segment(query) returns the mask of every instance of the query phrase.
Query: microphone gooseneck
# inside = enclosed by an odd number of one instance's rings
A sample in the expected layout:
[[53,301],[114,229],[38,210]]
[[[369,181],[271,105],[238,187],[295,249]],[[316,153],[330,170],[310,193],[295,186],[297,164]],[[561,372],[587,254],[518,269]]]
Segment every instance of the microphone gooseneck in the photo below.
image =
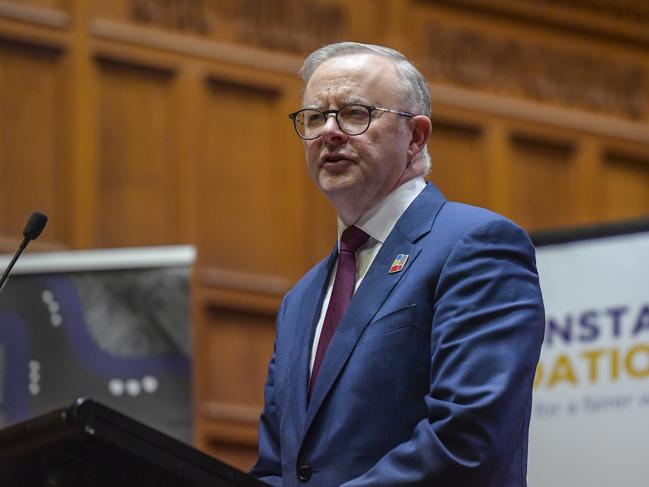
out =
[[36,239],[41,234],[47,223],[48,217],[43,213],[36,211],[31,214],[24,228],[23,233],[24,238],[2,276],[0,279],[0,292],[1,292],[8,277],[16,262],[30,241]]

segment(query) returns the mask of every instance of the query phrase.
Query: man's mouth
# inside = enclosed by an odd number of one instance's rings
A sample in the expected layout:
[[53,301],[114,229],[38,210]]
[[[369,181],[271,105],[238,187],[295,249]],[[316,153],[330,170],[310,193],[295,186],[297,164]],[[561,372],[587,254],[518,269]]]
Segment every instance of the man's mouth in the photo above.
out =
[[329,163],[334,164],[344,160],[349,160],[348,158],[343,155],[335,154],[337,155],[330,155],[323,158],[323,162],[322,163],[323,165]]

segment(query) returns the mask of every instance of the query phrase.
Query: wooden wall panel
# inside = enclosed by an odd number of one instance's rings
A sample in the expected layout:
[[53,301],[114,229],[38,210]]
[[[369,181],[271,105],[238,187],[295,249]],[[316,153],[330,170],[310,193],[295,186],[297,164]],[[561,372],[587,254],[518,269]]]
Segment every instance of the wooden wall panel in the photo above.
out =
[[[206,92],[201,130],[204,150],[200,163],[199,200],[199,244],[203,265],[226,271],[246,272],[271,276],[286,275],[286,270],[282,257],[283,204],[282,191],[286,189],[281,177],[283,167],[286,163],[276,145],[277,109],[279,93],[270,89],[218,80],[209,80]],[[209,245],[217,241],[219,246]]]
[[203,80],[201,109],[200,138],[197,191],[198,224],[196,230],[201,270],[197,277],[197,292],[203,297],[196,308],[195,354],[203,369],[195,375],[196,407],[195,439],[199,447],[227,461],[249,469],[256,450],[256,425],[263,398],[265,371],[272,349],[274,330],[274,313],[278,298],[289,286],[294,267],[287,260],[288,251],[284,241],[290,219],[286,204],[287,183],[284,174],[287,162],[282,149],[282,127],[275,123],[283,108],[281,92],[273,86],[241,82],[228,78],[209,76]]
[[0,234],[5,235],[11,241],[18,239],[27,218],[33,210],[45,211],[53,218],[42,241],[62,243],[65,237],[66,192],[68,183],[64,168],[65,142],[65,122],[63,115],[65,97],[61,66],[63,55],[60,51],[41,46],[0,41],[0,162]]
[[195,442],[198,447],[224,460],[246,469],[251,467],[257,452],[257,423],[263,402],[263,390],[268,362],[272,353],[275,328],[274,307],[261,311],[230,303],[223,305],[211,299],[210,290],[196,292],[199,303],[195,308],[198,328],[195,333],[194,350],[196,362],[202,364],[202,371],[195,375]]
[[511,158],[509,216],[530,231],[571,224],[576,218],[577,203],[574,190],[576,181],[575,177],[574,148],[570,143],[545,139],[527,135],[514,135],[512,139]]
[[449,200],[460,201],[480,206],[489,206],[489,167],[481,128],[476,124],[439,119],[434,119],[432,136],[428,146],[432,161],[432,168],[428,178],[436,183]]
[[95,228],[95,242],[101,246],[129,246],[179,243],[179,222],[182,217],[178,212],[179,202],[178,174],[181,169],[177,156],[177,132],[173,92],[173,73],[164,70],[103,59],[99,61],[99,142],[96,216],[99,220]]
[[605,155],[603,175],[603,183],[604,191],[603,196],[605,212],[604,217],[608,220],[615,220],[638,217],[649,217],[649,154],[641,156],[616,152],[610,152]]
[[[260,408],[263,402],[263,387],[265,376],[264,372],[271,354],[274,338],[274,319],[273,315],[254,313],[208,305],[207,314],[208,327],[206,331],[204,347],[208,350],[214,350],[217,346],[221,353],[206,354],[206,370],[204,388],[206,401],[234,407],[239,406]],[[234,382],[230,379],[235,374],[241,381]]]

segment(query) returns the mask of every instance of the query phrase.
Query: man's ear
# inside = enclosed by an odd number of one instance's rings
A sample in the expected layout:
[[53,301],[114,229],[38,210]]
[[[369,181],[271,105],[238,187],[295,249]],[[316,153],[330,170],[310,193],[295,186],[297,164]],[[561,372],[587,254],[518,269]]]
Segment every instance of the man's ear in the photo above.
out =
[[432,126],[430,118],[424,115],[418,115],[413,117],[409,120],[411,128],[412,134],[411,140],[408,149],[408,155],[410,160],[422,151],[425,147],[431,135],[432,130]]

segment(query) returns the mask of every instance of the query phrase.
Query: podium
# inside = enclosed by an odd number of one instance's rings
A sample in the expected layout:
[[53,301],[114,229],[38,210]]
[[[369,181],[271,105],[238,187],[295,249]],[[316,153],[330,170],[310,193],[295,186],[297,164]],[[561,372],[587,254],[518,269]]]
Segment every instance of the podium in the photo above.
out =
[[0,431],[0,486],[19,485],[25,487],[187,487],[261,487],[266,485],[257,479],[189,446],[90,399],[79,399],[72,405],[14,425]]

